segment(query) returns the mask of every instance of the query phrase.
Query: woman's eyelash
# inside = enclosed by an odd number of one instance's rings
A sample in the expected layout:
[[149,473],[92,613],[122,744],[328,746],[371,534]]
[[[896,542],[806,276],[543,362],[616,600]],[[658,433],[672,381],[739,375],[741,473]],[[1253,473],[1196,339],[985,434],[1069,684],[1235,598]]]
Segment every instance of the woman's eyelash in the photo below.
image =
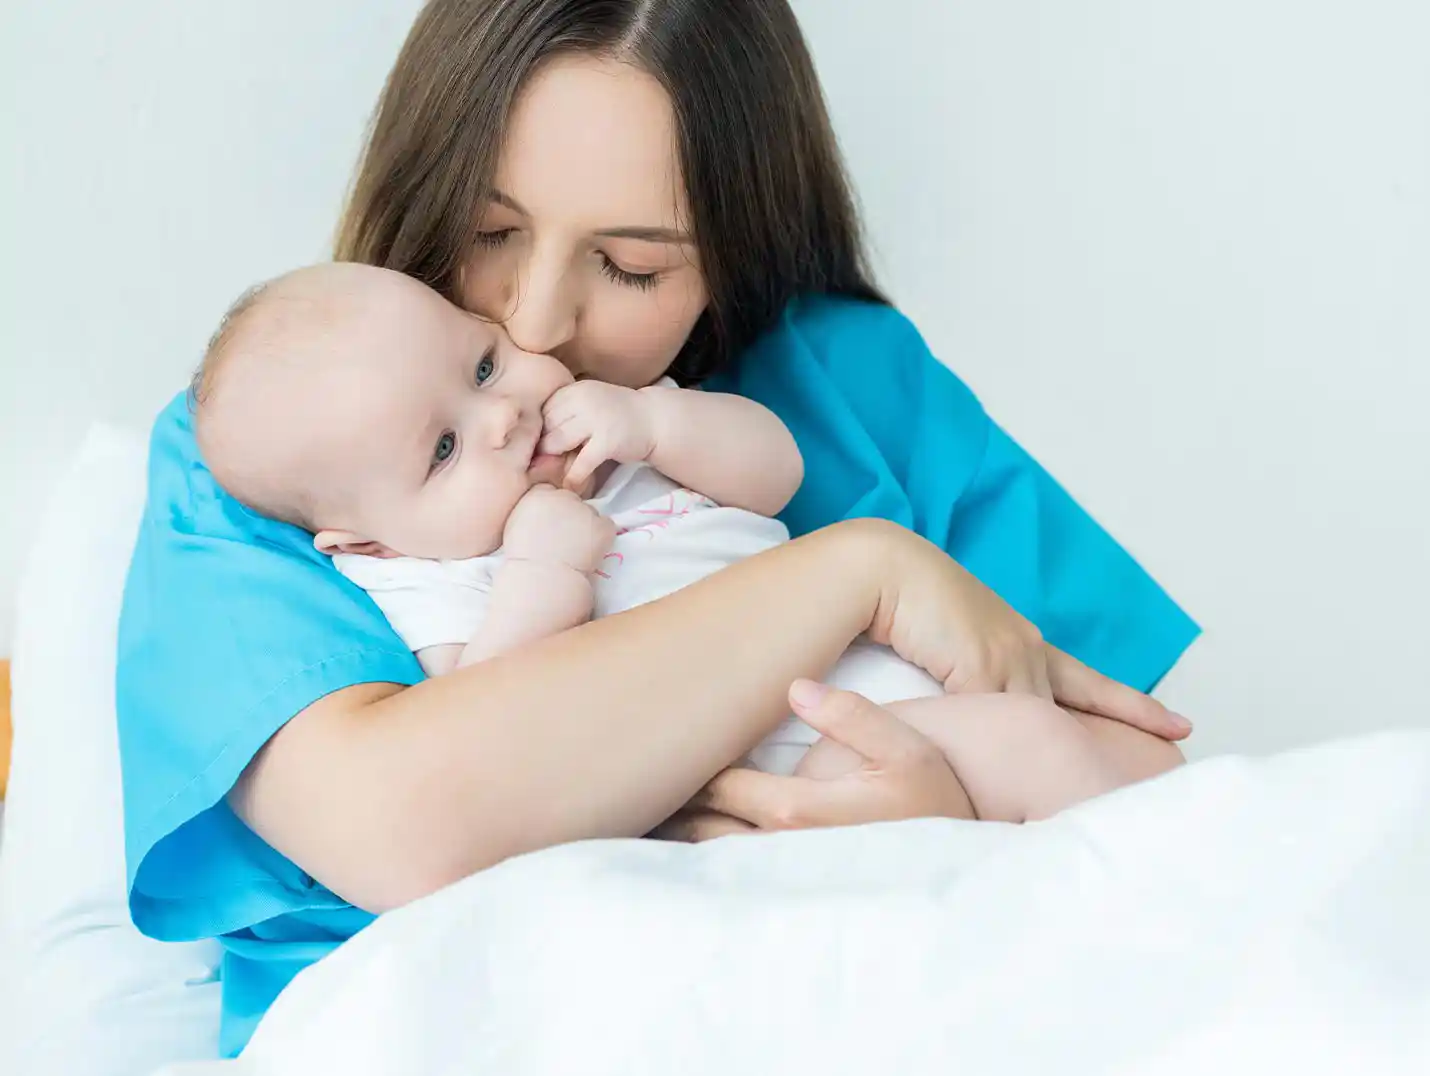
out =
[[601,255],[601,272],[610,279],[616,283],[643,291],[652,290],[659,282],[661,273],[655,272],[644,274],[631,273],[620,268],[609,257]]
[[[630,272],[622,269],[607,256],[601,253],[601,272],[609,279],[616,283],[643,291],[651,290],[660,282],[661,274],[657,272],[643,274]],[[509,228],[489,231],[477,231],[476,242],[478,246],[488,249],[496,249],[504,246],[514,230]]]

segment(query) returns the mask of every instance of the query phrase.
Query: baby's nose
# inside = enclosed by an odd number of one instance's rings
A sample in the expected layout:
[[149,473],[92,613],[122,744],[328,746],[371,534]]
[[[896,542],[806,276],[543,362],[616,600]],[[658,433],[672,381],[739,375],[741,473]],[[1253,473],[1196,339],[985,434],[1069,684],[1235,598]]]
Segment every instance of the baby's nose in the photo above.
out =
[[501,449],[507,445],[521,421],[521,408],[516,402],[508,398],[502,397],[491,400],[487,418],[492,446]]

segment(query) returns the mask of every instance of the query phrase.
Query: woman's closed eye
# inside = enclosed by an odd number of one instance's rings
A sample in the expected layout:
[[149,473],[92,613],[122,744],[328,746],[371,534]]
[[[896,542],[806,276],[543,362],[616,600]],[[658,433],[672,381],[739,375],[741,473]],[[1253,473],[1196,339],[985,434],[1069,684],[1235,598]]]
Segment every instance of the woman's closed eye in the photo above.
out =
[[477,231],[476,236],[476,242],[479,246],[489,249],[495,249],[503,246],[515,229],[507,228],[488,231]]
[[[660,281],[662,273],[658,271],[643,273],[632,272],[621,267],[607,254],[597,251],[596,255],[599,259],[602,274],[617,284],[643,291],[653,289]],[[517,229],[511,228],[477,231],[475,239],[478,246],[487,249],[498,249],[506,245]]]
[[662,274],[658,271],[646,273],[635,273],[621,268],[607,255],[600,253],[601,272],[609,279],[618,284],[644,291],[652,289],[658,285]]

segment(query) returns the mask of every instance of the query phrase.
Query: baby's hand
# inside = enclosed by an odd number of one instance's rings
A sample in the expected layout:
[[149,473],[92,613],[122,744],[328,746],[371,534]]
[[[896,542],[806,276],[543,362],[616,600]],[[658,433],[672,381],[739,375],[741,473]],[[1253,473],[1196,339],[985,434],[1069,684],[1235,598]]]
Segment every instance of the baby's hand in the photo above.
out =
[[572,492],[545,485],[533,487],[518,503],[505,525],[503,550],[508,557],[563,564],[583,574],[594,572],[610,549],[615,537],[615,524]]
[[612,461],[631,463],[646,460],[655,449],[655,427],[651,396],[627,387],[587,380],[564,387],[553,394],[544,407],[544,432],[539,451],[559,455],[581,447],[568,470],[565,482],[566,489],[581,489],[603,462]]

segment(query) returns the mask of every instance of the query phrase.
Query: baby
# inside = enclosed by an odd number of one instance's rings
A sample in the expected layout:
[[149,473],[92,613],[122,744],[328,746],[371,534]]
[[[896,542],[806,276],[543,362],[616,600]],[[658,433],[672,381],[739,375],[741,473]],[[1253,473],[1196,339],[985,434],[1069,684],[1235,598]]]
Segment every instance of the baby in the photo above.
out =
[[[431,676],[486,659],[585,622],[651,601],[788,539],[774,519],[800,486],[803,462],[790,432],[773,413],[748,399],[661,384],[637,390],[573,377],[557,359],[516,348],[500,326],[467,314],[408,276],[359,264],[329,264],[298,270],[250,292],[228,313],[195,380],[196,430],[201,451],[219,483],[244,506],[306,529],[341,572],[368,592]],[[886,648],[858,641],[825,679],[879,701],[934,738],[965,785],[978,816],[1013,821],[1039,818],[1128,781],[1103,759],[1077,718],[1030,696],[971,696],[961,700],[967,720],[923,724],[916,701],[943,695],[942,685]],[[791,717],[745,761],[769,772],[832,776],[858,766],[859,758]]]

